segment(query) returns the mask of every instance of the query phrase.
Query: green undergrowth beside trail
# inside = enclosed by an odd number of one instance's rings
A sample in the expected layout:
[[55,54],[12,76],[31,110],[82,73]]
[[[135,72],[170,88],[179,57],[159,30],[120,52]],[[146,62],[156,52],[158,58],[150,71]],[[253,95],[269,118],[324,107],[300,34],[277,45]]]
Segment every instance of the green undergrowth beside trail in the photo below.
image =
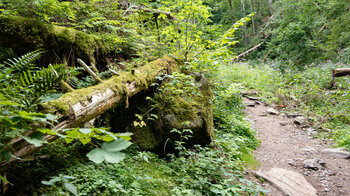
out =
[[305,117],[309,117],[313,126],[319,131],[318,135],[324,137],[335,140],[338,146],[344,147],[350,150],[350,78],[346,77],[335,78],[335,86],[331,88],[332,78],[331,69],[334,68],[348,67],[349,65],[328,63],[318,64],[312,64],[303,68],[303,70],[281,69],[281,65],[277,63],[262,64],[236,63],[232,66],[222,67],[223,71],[230,72],[230,81],[237,83],[243,89],[257,91],[265,102],[275,104],[285,112],[296,112],[303,113]]
[[[162,158],[152,152],[142,151],[135,145],[127,150],[127,158],[118,164],[102,164],[98,165],[91,162],[87,162],[86,158],[77,158],[81,161],[73,161],[68,163],[58,171],[50,172],[51,177],[62,175],[68,176],[66,180],[75,186],[78,195],[196,195],[256,195],[263,194],[264,190],[257,185],[243,178],[244,176],[244,167],[257,165],[250,153],[257,147],[258,142],[255,138],[254,133],[244,118],[242,99],[239,86],[227,80],[230,76],[225,72],[218,71],[211,79],[213,86],[213,92],[216,97],[212,100],[214,107],[215,139],[209,146],[195,146],[191,149],[187,149],[179,143],[176,147],[177,153],[168,155]],[[68,192],[63,182],[58,182],[53,186],[40,185],[37,189],[37,195],[51,192],[64,194]],[[50,149],[50,144],[42,150]],[[49,176],[45,176],[44,180],[48,180]],[[59,164],[59,162],[55,162],[52,164]]]

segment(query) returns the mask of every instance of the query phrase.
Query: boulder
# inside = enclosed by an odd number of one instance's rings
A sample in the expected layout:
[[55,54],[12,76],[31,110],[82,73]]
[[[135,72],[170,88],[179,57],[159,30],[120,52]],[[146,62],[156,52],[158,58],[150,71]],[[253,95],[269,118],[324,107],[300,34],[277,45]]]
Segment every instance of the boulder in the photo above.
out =
[[307,181],[302,175],[298,173],[293,171],[280,168],[272,168],[270,171],[266,172],[259,171],[255,172],[255,175],[264,179],[271,183],[274,186],[280,190],[285,194],[283,195],[292,196],[316,196],[316,189],[309,183]]
[[350,159],[350,152],[347,151],[343,148],[337,148],[335,149],[325,149],[320,152],[323,154],[328,155],[336,158],[349,159]]

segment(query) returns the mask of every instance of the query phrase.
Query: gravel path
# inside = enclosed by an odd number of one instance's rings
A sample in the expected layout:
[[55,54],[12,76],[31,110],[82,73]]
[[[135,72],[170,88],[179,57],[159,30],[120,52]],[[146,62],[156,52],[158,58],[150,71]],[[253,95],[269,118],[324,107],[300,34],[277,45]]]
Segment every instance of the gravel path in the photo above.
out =
[[[255,157],[261,164],[257,170],[263,171],[267,171],[274,167],[287,169],[302,174],[306,179],[317,191],[317,195],[324,196],[350,196],[350,159],[334,158],[332,156],[321,153],[322,149],[331,148],[326,142],[314,138],[315,131],[305,125],[295,125],[295,118],[288,118],[284,115],[280,114],[272,115],[267,112],[270,107],[247,99],[243,100],[247,106],[246,111],[247,118],[251,120],[252,127],[256,129],[258,139],[261,140],[261,145],[255,152]],[[281,191],[265,181],[261,184],[271,191],[270,195],[284,195]],[[319,169],[311,169],[305,168],[305,161],[310,159],[316,163]]]

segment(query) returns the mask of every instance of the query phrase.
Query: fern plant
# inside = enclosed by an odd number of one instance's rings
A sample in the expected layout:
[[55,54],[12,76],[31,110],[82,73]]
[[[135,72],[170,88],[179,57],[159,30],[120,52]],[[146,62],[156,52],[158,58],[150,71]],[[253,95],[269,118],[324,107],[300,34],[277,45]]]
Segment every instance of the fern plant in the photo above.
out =
[[6,98],[11,98],[11,100],[20,104],[23,105],[24,109],[28,109],[33,110],[39,102],[39,98],[44,95],[51,92],[55,92],[60,89],[60,82],[67,79],[68,75],[72,75],[77,74],[74,70],[66,68],[64,65],[60,64],[50,65],[46,68],[40,68],[33,63],[43,55],[43,51],[37,50],[16,58],[7,60],[4,64],[0,64],[0,69],[4,71],[2,71],[0,77],[0,92],[4,94]]
[[[126,134],[112,133],[102,128],[81,129],[77,128],[56,130],[52,130],[44,127],[52,127],[57,117],[50,114],[43,114],[36,111],[40,98],[51,92],[57,92],[60,88],[60,82],[67,79],[69,75],[73,77],[79,73],[74,69],[70,69],[61,64],[50,65],[46,68],[40,68],[33,63],[42,55],[42,51],[38,50],[26,54],[20,57],[8,60],[4,63],[0,65],[0,163],[5,160],[8,161],[14,156],[11,152],[12,148],[8,143],[11,139],[20,137],[37,147],[48,141],[42,140],[42,134],[55,135],[65,139],[67,143],[71,142],[76,139],[80,141],[84,144],[91,142],[92,137],[104,141],[101,148],[96,148],[88,154],[88,158],[97,163],[107,162],[116,163],[122,160],[125,156],[120,151],[128,147],[131,143],[125,140],[130,140],[130,134]],[[7,182],[6,178],[0,175],[0,181]],[[28,136],[30,130],[32,134]]]

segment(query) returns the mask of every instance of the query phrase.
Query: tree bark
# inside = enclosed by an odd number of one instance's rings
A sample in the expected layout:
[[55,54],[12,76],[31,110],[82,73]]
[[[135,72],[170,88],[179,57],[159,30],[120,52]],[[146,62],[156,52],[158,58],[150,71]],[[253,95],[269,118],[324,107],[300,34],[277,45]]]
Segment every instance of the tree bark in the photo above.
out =
[[[139,92],[146,89],[156,80],[155,77],[161,74],[168,74],[176,68],[174,58],[166,57],[152,62],[131,72],[126,72],[122,73],[118,76],[114,76],[100,84],[83,89],[74,90],[73,92],[67,93],[60,98],[56,100],[45,103],[42,106],[42,113],[55,113],[58,117],[58,124],[52,129],[55,130],[77,127],[81,127],[85,123],[99,116],[116,105],[122,103]],[[12,146],[13,150],[12,154],[17,157],[23,158],[36,151],[39,148],[31,145],[21,138],[17,138],[10,141],[8,144]],[[53,135],[46,135],[42,138],[49,142],[55,140],[57,137]],[[4,166],[7,162],[1,162],[0,167]],[[18,159],[12,159],[11,162],[12,162]]]
[[[254,17],[255,19],[254,15],[251,19],[252,19],[253,34],[254,37],[256,33],[255,25],[255,21]],[[252,1],[253,0],[250,0],[250,12],[253,13],[254,13],[254,6],[252,5],[254,5]]]
[[268,0],[269,6],[269,10],[270,16],[272,16],[274,11],[273,10],[272,2],[273,4],[272,0]]
[[[246,24],[244,21],[243,30],[243,45],[245,49],[247,46],[247,37],[246,28]],[[245,15],[245,3],[244,1],[246,0],[241,0],[241,5],[242,17],[246,16]]]
[[334,87],[335,85],[335,77],[350,76],[350,68],[340,68],[338,69],[332,69],[332,82],[330,88]]
[[340,68],[338,69],[332,69],[332,76],[335,77],[340,77],[350,75],[350,68]]
[[234,24],[234,20],[233,11],[233,7],[232,2],[233,1],[229,0],[228,1],[230,8],[230,12],[231,16],[232,24]]

